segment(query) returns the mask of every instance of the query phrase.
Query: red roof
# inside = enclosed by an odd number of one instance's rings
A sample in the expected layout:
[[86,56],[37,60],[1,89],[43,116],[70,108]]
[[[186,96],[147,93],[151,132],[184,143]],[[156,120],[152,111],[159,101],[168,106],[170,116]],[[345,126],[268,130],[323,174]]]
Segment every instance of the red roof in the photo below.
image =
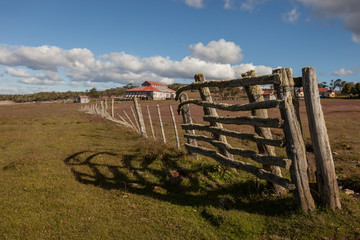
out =
[[328,88],[318,88],[319,92],[328,92]]
[[139,87],[127,90],[126,91],[126,92],[139,91],[144,91],[142,92],[148,91],[155,92],[159,92],[161,91],[155,88],[156,87],[148,86],[141,86]]
[[146,81],[141,85],[144,86],[150,85],[159,86],[167,86],[165,84],[157,82],[150,81]]
[[78,96],[83,99],[87,99],[89,97],[87,96]]
[[273,94],[273,90],[263,90],[263,95],[268,95]]

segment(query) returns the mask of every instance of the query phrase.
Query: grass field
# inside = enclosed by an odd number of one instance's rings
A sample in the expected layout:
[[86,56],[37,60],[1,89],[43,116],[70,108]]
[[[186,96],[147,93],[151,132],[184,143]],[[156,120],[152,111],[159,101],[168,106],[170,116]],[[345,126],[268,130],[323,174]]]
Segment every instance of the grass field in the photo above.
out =
[[[336,212],[320,209],[311,214],[303,214],[297,211],[290,194],[282,198],[272,195],[264,183],[247,174],[222,167],[212,160],[205,158],[193,159],[180,150],[174,149],[175,144],[167,108],[170,103],[175,108],[176,102],[160,102],[169,142],[166,146],[160,142],[141,139],[139,135],[98,117],[79,112],[79,104],[25,104],[0,106],[0,145],[1,149],[0,168],[0,239],[356,239],[360,238],[360,203],[358,198],[341,193],[343,209]],[[323,106],[339,179],[345,187],[356,189],[359,185],[359,142],[358,138],[360,101],[326,100]],[[309,140],[303,105],[301,109],[305,138]],[[128,109],[129,103],[122,103],[116,106],[116,111],[121,114],[121,109]],[[141,102],[143,107],[154,102]],[[156,114],[152,112],[154,122]],[[178,124],[182,120],[177,116]]]

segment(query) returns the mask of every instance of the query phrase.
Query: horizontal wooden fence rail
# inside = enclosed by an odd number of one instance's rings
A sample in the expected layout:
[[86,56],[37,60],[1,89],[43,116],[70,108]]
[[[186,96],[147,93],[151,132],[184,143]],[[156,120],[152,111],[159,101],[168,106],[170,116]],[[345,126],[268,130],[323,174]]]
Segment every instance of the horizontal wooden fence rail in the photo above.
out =
[[290,169],[289,168],[291,164],[291,160],[280,157],[263,155],[259,154],[256,152],[251,150],[247,150],[239,148],[234,148],[229,145],[231,144],[224,143],[220,141],[218,141],[206,136],[194,135],[185,134],[184,137],[190,138],[207,142],[216,147],[221,147],[227,150],[229,153],[243,157],[249,158],[259,163],[272,165],[281,167],[286,169]]
[[185,147],[190,151],[196,153],[206,156],[210,157],[222,164],[237,169],[246,171],[253,174],[254,175],[260,179],[266,180],[277,184],[285,188],[290,190],[294,190],[296,188],[295,185],[285,178],[279,177],[263,169],[254,166],[245,162],[232,160],[218,153],[214,150],[209,149],[202,147],[196,147],[189,144],[185,143]]
[[260,109],[277,108],[284,108],[286,103],[282,100],[271,100],[246,104],[236,104],[216,103],[212,103],[205,101],[190,99],[189,100],[182,102],[178,105],[178,114],[183,106],[189,104],[193,104],[205,107],[209,107],[227,111],[248,111]]
[[215,122],[227,124],[246,125],[252,125],[262,127],[278,128],[282,128],[283,126],[283,120],[276,118],[261,118],[249,116],[250,117],[218,117],[206,115],[203,118],[204,121]]
[[176,91],[176,96],[175,100],[178,100],[179,94],[184,91],[193,90],[198,90],[199,88],[210,87],[234,87],[258,85],[276,84],[280,84],[280,78],[278,74],[272,74],[268,75],[254,77],[250,77],[228,80],[215,80],[211,81],[194,83],[184,86],[180,88]]
[[248,140],[253,141],[259,144],[264,144],[273,146],[278,147],[284,147],[285,145],[285,139],[279,140],[272,139],[268,139],[261,137],[256,134],[241,133],[221,128],[217,128],[217,127],[200,124],[182,124],[181,127],[185,130],[192,130],[207,131],[209,132],[223,135],[236,138],[243,140]]

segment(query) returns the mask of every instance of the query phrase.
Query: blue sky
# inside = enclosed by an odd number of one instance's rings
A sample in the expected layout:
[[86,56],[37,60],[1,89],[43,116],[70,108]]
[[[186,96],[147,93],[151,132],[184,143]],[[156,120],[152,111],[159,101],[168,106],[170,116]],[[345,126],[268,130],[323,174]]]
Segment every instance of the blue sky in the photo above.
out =
[[269,74],[274,67],[292,67],[295,76],[300,76],[302,67],[311,66],[316,68],[319,82],[340,78],[347,81],[360,82],[360,0],[354,0],[198,0],[75,0],[1,0],[0,5],[0,94],[28,93],[43,91],[74,91],[95,88],[103,89],[121,86],[128,83],[141,84],[144,80],[159,81],[166,83],[179,82],[190,83],[195,73],[204,73],[208,80],[238,78],[245,71],[255,69],[258,74]]

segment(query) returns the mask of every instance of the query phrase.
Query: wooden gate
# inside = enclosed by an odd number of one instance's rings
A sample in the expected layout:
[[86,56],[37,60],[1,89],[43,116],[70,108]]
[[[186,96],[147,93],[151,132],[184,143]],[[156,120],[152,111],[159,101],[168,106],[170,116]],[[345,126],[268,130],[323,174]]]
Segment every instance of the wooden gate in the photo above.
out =
[[[290,68],[275,69],[271,75],[255,76],[255,71],[250,71],[242,75],[241,79],[209,81],[205,81],[204,74],[196,74],[194,83],[182,87],[176,91],[176,100],[181,100],[177,110],[183,113],[184,123],[181,127],[186,130],[185,138],[189,140],[185,144],[187,151],[210,157],[224,165],[248,172],[259,178],[272,183],[275,191],[282,195],[287,189],[293,191],[295,200],[298,205],[303,211],[307,212],[315,210],[315,204],[311,194],[308,180],[306,155],[299,114],[299,105],[293,88],[303,86],[309,121],[309,125],[317,164],[317,181],[321,198],[324,204],[332,209],[341,208],[333,162],[317,89],[317,82],[314,68],[303,68],[303,77],[294,79]],[[250,102],[246,104],[237,104],[217,103],[213,102],[210,92],[211,87],[223,88],[228,87],[244,87]],[[202,119],[210,124],[196,124],[191,121],[189,104],[194,104],[203,107],[204,115]],[[256,142],[257,151],[233,147],[227,141],[227,137]],[[254,127],[255,134],[239,132],[224,128],[222,124],[250,125]],[[272,85],[276,93],[276,100],[264,100],[262,93],[261,85]],[[251,116],[219,116],[216,109],[224,111],[251,111]],[[270,128],[283,129],[284,139],[273,139]],[[187,90],[199,90],[201,99],[188,99],[186,94]],[[251,159],[263,165],[261,168],[235,158],[234,155]],[[280,111],[280,118],[269,118],[267,109],[276,108]],[[275,147],[285,147],[287,158],[280,157],[275,155]],[[282,177],[280,168],[289,169],[291,180]],[[211,144],[214,148],[198,146],[197,140]],[[194,131],[201,131],[210,133],[211,137],[203,135],[197,135]],[[321,133],[321,139],[316,135]]]

